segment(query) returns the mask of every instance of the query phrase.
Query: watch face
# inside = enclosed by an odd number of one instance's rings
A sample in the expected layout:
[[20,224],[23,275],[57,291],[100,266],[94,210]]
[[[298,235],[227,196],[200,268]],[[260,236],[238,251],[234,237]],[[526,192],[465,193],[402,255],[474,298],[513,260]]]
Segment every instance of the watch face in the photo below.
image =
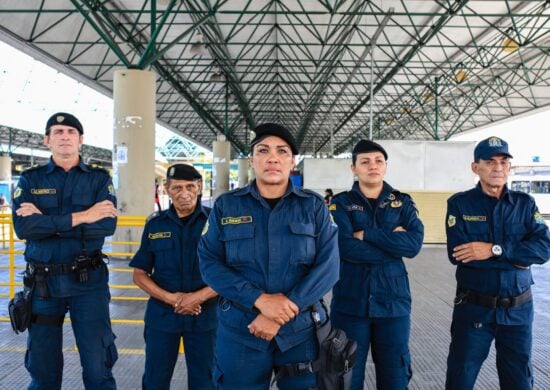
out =
[[496,256],[500,256],[502,253],[502,249],[500,245],[493,245],[492,249],[492,253]]

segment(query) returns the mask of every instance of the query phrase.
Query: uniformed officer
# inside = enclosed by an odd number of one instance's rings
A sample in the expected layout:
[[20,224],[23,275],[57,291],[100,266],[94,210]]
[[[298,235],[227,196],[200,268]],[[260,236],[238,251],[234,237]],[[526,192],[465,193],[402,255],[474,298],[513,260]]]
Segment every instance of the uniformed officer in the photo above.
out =
[[509,190],[507,186],[511,156],[506,142],[498,137],[491,137],[479,142],[474,151],[474,161],[470,167],[479,178],[478,186],[468,191],[457,193],[448,200],[446,231],[448,256],[452,264],[456,265],[457,295],[455,302],[451,332],[452,339],[447,362],[446,389],[472,389],[482,364],[488,355],[491,343],[495,339],[497,367],[501,389],[529,390],[533,388],[533,373],[531,363],[533,304],[530,286],[533,282],[530,265],[546,263],[550,256],[550,236],[546,225],[532,197],[524,193]]
[[33,318],[29,330],[25,365],[32,379],[29,389],[61,389],[63,364],[62,343],[62,327],[65,315],[69,311],[70,317],[83,371],[83,381],[86,389],[115,389],[116,385],[111,370],[118,357],[110,322],[109,307],[110,295],[108,285],[108,271],[101,252],[105,237],[113,234],[116,226],[116,198],[110,176],[106,170],[85,164],[79,154],[79,148],[83,141],[83,126],[76,117],[67,113],[56,113],[49,118],[46,125],[45,145],[51,150],[51,158],[48,164],[32,168],[22,173],[14,195],[13,217],[15,230],[19,238],[26,240],[25,258],[27,262],[26,284],[34,284],[32,308]]
[[340,267],[340,279],[334,288],[331,309],[333,324],[345,331],[348,337],[357,341],[357,361],[352,373],[351,389],[363,389],[366,361],[370,345],[376,372],[377,389],[406,389],[412,374],[408,344],[410,329],[411,296],[407,273],[402,257],[415,257],[421,249],[424,229],[411,196],[394,189],[383,180],[386,173],[388,155],[382,146],[370,140],[360,140],[353,149],[351,170],[357,178],[351,190],[337,195],[333,198],[330,210],[339,229]]
[[165,189],[172,203],[169,209],[152,215],[147,222],[143,233],[141,245],[130,264],[134,269],[134,282],[151,296],[147,304],[144,335],[146,346],[145,371],[143,377],[143,389],[160,390],[169,389],[178,354],[181,336],[184,340],[189,389],[204,390],[213,389],[212,371],[214,362],[214,346],[217,322],[216,315],[215,292],[205,284],[200,275],[197,252],[197,246],[211,209],[201,206],[202,177],[194,167],[186,164],[175,164],[168,168]]
[[250,161],[257,177],[250,185],[224,194],[217,199],[199,246],[200,267],[204,279],[221,297],[218,307],[219,325],[216,346],[215,378],[218,389],[268,389],[274,368],[296,363],[296,367],[304,367],[304,371],[295,376],[282,376],[277,380],[279,388],[296,390],[313,388],[317,385],[316,375],[306,369],[307,363],[317,358],[317,342],[310,310],[330,289],[338,278],[337,228],[330,221],[328,209],[320,195],[294,187],[289,178],[298,151],[293,137],[287,128],[276,124],[266,123],[255,128],[256,135],[251,143],[252,149]]

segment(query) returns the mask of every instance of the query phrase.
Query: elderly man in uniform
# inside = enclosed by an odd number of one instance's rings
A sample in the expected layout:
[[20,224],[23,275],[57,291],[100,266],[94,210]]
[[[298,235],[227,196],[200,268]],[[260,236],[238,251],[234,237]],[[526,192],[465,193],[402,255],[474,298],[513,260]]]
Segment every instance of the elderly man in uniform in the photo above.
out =
[[[317,340],[310,310],[314,304],[319,311],[319,302],[338,279],[337,228],[331,223],[328,210],[320,196],[312,192],[295,188],[289,178],[295,163],[294,156],[299,152],[290,131],[281,125],[268,123],[255,128],[256,135],[251,144],[252,149],[250,159],[256,178],[250,185],[224,194],[217,199],[199,246],[200,267],[204,279],[222,297],[218,306],[219,325],[216,346],[216,359],[215,378],[218,389],[268,389],[273,372],[279,367],[308,362],[317,359]],[[305,369],[296,376],[283,376],[278,378],[278,388],[297,390],[317,387],[316,374]],[[324,321],[326,313],[320,309]]]
[[108,271],[101,252],[105,237],[113,234],[116,226],[116,200],[110,176],[106,170],[85,164],[79,154],[79,148],[83,141],[83,126],[76,117],[67,113],[56,113],[49,118],[46,125],[45,143],[51,151],[51,158],[48,164],[31,168],[23,173],[14,194],[13,205],[14,228],[19,238],[26,239],[25,259],[27,263],[25,282],[28,287],[34,288],[32,307],[32,322],[29,328],[28,343],[25,365],[32,379],[29,389],[61,389],[63,365],[62,342],[64,316],[69,311],[83,372],[84,388],[98,390],[115,389],[116,385],[111,370],[118,357],[110,322],[109,307],[110,295],[108,285]]
[[511,154],[505,141],[496,137],[491,137],[480,142],[474,150],[474,161],[470,167],[479,178],[478,186],[468,191],[457,193],[448,200],[446,232],[448,256],[452,264],[456,265],[457,295],[455,301],[451,331],[452,338],[447,364],[446,389],[473,389],[479,371],[488,354],[492,341],[495,340],[497,369],[501,389],[526,390],[533,388],[533,373],[531,363],[533,304],[531,289],[532,280],[531,265],[545,263],[550,257],[550,236],[546,225],[532,197],[525,193],[512,191],[507,188]]
[[145,331],[146,355],[143,389],[160,390],[169,389],[178,354],[181,336],[183,337],[188,374],[188,389],[205,390],[214,389],[212,374],[214,359],[214,346],[217,322],[216,317],[215,292],[205,284],[200,274],[197,252],[198,243],[210,212],[209,208],[203,207],[200,203],[202,188],[202,177],[194,167],[184,164],[177,164],[168,168],[165,189],[172,203],[169,209],[155,214],[148,220],[144,229],[141,245],[130,264],[134,269],[134,282],[151,296],[145,315]]
[[347,336],[357,341],[357,362],[353,369],[351,388],[357,390],[364,389],[365,366],[370,346],[375,365],[377,389],[406,389],[412,375],[408,345],[410,330],[411,296],[408,279],[403,257],[411,258],[417,255],[422,245],[424,228],[411,197],[391,187],[384,179],[386,172],[388,155],[382,146],[370,140],[361,140],[355,146],[352,153],[352,171],[358,179],[351,190],[337,195],[333,198],[330,210],[339,229],[339,243],[341,263],[340,279],[334,288],[331,310],[334,325],[346,331]]

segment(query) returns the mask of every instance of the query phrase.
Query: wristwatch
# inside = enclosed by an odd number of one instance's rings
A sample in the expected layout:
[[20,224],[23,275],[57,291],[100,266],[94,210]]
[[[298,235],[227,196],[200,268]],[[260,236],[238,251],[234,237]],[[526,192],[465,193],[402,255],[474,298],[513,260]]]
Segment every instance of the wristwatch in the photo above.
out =
[[491,250],[493,255],[497,257],[502,255],[503,251],[501,246],[496,244],[492,246]]

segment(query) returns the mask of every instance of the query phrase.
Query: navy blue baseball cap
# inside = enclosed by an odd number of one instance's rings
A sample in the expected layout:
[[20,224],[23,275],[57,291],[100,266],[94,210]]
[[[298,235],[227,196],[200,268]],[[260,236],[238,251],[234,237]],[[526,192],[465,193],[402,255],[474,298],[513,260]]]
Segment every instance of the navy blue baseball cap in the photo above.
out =
[[508,143],[502,139],[494,136],[493,136],[479,142],[475,148],[474,153],[474,161],[478,161],[480,159],[484,160],[488,160],[497,155],[504,155],[510,158],[513,158],[508,149]]
[[46,135],[49,135],[51,126],[58,125],[62,125],[72,127],[76,129],[83,136],[83,127],[81,123],[74,115],[67,113],[59,112],[52,115],[48,120],[46,124]]
[[293,136],[290,131],[285,127],[281,125],[273,123],[266,123],[257,126],[254,130],[255,136],[251,143],[251,147],[252,147],[268,136],[276,136],[282,139],[287,142],[290,147],[292,151],[293,155],[298,155],[299,151],[298,150],[297,144]]

